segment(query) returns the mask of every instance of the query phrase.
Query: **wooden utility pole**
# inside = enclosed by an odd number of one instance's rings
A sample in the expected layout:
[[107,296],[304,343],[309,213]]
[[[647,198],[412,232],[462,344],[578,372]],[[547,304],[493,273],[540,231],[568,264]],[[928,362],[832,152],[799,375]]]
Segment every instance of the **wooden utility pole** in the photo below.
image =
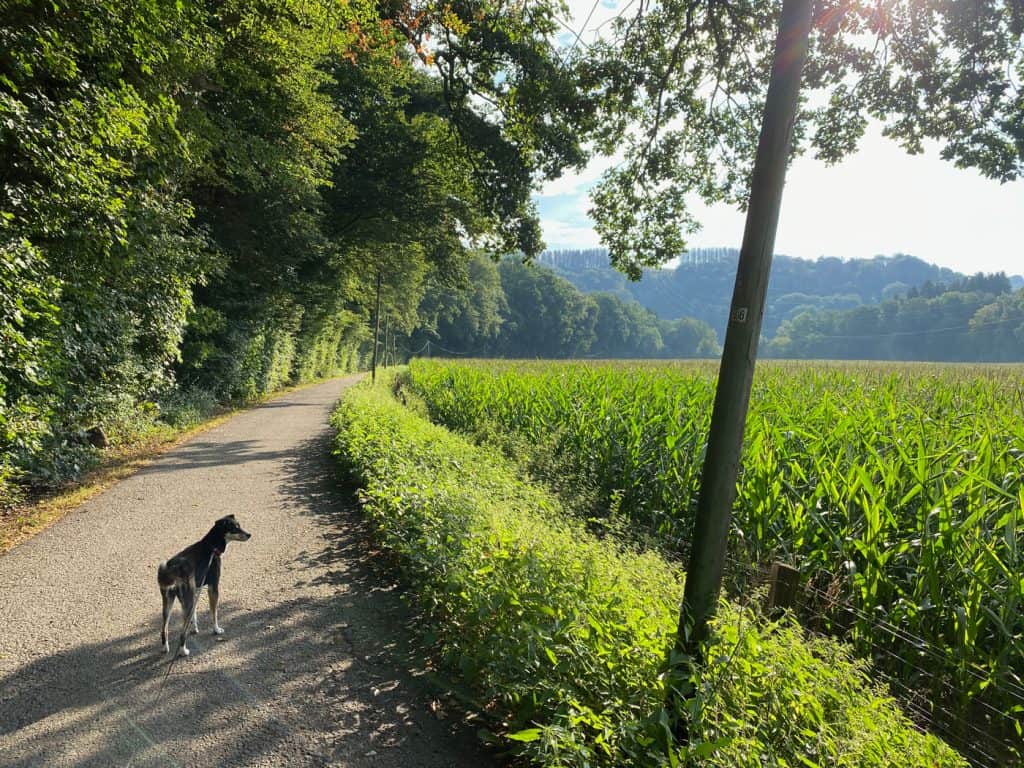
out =
[[375,383],[378,353],[380,326],[381,283],[382,279],[380,270],[378,269],[376,289],[376,303],[375,318],[374,341],[372,363],[371,382]]
[[752,181],[746,223],[720,369],[687,572],[684,598],[680,613],[676,647],[687,658],[700,661],[700,645],[707,637],[707,622],[715,610],[721,586],[732,506],[735,500],[739,464],[766,293],[798,99],[800,79],[807,53],[813,0],[784,0]]

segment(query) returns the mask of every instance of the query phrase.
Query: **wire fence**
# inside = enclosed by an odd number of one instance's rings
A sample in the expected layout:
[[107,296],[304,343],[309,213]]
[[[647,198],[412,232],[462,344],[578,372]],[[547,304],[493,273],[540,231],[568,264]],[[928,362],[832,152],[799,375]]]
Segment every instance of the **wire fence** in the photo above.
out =
[[[860,609],[844,594],[844,586],[836,582],[824,588],[811,580],[801,579],[789,609],[808,635],[844,640],[851,644],[859,656],[871,661],[871,675],[885,686],[907,715],[919,727],[946,740],[977,768],[1004,768],[1024,765],[1024,687],[1009,675],[999,676],[964,661],[958,668],[978,692],[970,696],[947,675],[950,651],[885,620]],[[723,588],[730,597],[745,600],[772,584],[770,564],[744,562],[731,555],[727,557]]]

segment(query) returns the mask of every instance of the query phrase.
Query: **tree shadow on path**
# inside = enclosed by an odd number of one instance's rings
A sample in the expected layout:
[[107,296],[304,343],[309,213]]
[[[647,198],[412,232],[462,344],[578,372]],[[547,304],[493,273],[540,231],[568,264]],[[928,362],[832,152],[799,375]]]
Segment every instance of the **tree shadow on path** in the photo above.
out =
[[[219,643],[205,633],[194,639],[194,656],[176,661],[163,682],[170,661],[158,648],[159,612],[155,593],[152,620],[106,642],[79,644],[35,660],[0,679],[0,754],[8,767],[65,766],[389,766],[436,768],[480,768],[500,761],[484,749],[457,715],[440,720],[436,701],[445,697],[415,641],[411,614],[401,602],[394,581],[377,562],[365,526],[350,494],[341,489],[330,454],[331,436],[327,430],[284,453],[286,479],[278,488],[287,513],[305,517],[317,527],[319,540],[286,567],[295,580],[285,579],[279,597],[270,607],[249,611],[233,609],[230,592],[224,597],[227,633]],[[209,459],[200,443],[191,457],[201,465]],[[97,599],[116,599],[115,595],[97,593]],[[260,583],[238,587],[258,591]]]

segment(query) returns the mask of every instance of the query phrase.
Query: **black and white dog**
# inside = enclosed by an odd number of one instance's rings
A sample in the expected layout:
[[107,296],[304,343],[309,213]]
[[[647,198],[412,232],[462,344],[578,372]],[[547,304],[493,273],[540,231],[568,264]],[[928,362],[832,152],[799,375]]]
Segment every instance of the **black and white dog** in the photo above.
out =
[[196,614],[198,593],[205,585],[208,591],[214,634],[223,634],[223,629],[219,626],[217,614],[221,568],[221,557],[229,541],[247,541],[252,535],[243,530],[232,514],[216,521],[211,530],[200,540],[158,566],[158,583],[163,602],[163,617],[161,641],[165,653],[170,651],[167,634],[170,615],[175,598],[182,602],[183,620],[180,643],[180,655],[189,655],[186,641],[190,626],[198,633]]

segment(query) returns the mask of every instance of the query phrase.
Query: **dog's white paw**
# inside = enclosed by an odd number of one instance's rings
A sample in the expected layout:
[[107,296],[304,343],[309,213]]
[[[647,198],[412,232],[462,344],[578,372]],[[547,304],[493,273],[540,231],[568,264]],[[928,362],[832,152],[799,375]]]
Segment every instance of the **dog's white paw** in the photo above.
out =
[[182,656],[186,656],[186,657],[190,655],[190,651],[189,650],[186,646],[182,646],[180,649],[179,654]]
[[162,647],[163,651],[165,654],[170,652],[170,648],[169,643],[164,643]]
[[224,629],[218,625],[215,625],[212,630],[213,634],[218,635],[223,635],[224,633]]

